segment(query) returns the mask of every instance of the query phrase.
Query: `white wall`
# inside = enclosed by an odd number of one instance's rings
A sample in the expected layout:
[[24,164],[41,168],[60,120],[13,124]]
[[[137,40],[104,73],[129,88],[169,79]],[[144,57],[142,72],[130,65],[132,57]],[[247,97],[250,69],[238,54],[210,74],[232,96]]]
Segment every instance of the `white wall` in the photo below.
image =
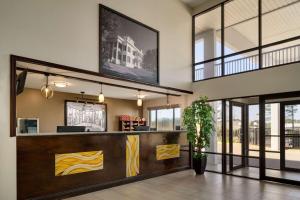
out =
[[9,55],[14,54],[32,58],[95,71],[98,71],[98,17],[98,4],[101,3],[140,21],[160,31],[160,77],[162,85],[177,87],[184,89],[191,89],[191,15],[188,10],[183,4],[176,0],[81,0],[0,0],[0,89],[1,93],[0,98],[0,161],[1,165],[0,170],[0,200],[11,200],[16,199],[16,138],[9,138]]
[[255,95],[276,93],[294,91],[300,91],[300,81],[299,77],[300,73],[300,63],[296,64],[288,65],[273,68],[260,70],[246,73],[234,75],[226,77],[213,79],[202,81],[197,82],[193,84],[194,96],[205,95],[212,99],[219,99],[233,97],[239,97]]

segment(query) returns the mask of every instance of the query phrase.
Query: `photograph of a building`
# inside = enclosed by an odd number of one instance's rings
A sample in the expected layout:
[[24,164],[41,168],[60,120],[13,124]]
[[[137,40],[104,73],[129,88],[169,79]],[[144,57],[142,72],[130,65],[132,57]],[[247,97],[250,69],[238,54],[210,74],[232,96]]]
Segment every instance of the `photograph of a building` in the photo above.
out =
[[119,13],[104,6],[100,6],[100,11],[100,64],[99,69],[101,73],[107,76],[111,76],[123,79],[136,81],[144,83],[158,84],[159,80],[158,75],[158,31]]
[[143,64],[143,55],[144,57],[143,51],[137,48],[133,39],[128,36],[124,36],[124,37],[117,35],[119,36],[109,38],[107,39],[105,47],[106,47],[105,51],[109,52],[109,57],[108,61],[111,63],[124,66],[126,67],[133,68],[141,69]]

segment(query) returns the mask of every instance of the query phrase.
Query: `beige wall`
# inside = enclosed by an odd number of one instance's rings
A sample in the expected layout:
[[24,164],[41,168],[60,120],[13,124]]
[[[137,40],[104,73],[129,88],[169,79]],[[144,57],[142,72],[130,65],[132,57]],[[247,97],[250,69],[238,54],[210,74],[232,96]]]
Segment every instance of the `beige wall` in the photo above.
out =
[[[25,89],[23,93],[17,96],[17,118],[39,118],[40,133],[49,133],[56,132],[56,126],[64,126],[64,112],[65,100],[75,100],[79,95],[69,93],[55,92],[55,93],[52,99],[47,100],[41,95],[40,90],[34,89]],[[118,131],[119,127],[119,115],[125,115],[140,116],[139,110],[134,100],[124,100],[120,99],[106,98],[105,102],[107,105],[107,125],[108,131]],[[87,96],[85,98],[95,98],[97,97]]]
[[191,16],[189,10],[180,2],[176,0],[57,0],[0,0],[0,89],[1,93],[0,98],[0,161],[1,165],[0,170],[0,199],[11,200],[16,199],[16,138],[9,138],[9,106],[10,102],[9,93],[9,55],[14,54],[76,67],[88,70],[98,71],[99,59],[98,53],[99,43],[99,12],[98,4],[101,3],[140,21],[156,29],[160,32],[160,72],[161,84],[188,89],[191,87]]

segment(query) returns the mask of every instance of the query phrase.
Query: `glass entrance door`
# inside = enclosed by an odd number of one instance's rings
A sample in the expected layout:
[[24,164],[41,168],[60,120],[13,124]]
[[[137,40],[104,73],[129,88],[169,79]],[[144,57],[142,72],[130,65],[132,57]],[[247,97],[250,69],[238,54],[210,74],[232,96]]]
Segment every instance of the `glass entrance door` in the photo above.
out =
[[265,109],[266,116],[265,123],[265,175],[266,173],[265,179],[279,182],[296,184],[300,183],[300,100],[293,100],[289,101],[289,99],[284,100],[278,99],[277,103],[266,104]]
[[234,102],[230,102],[229,113],[230,113],[229,118],[229,152],[232,156],[229,156],[229,171],[239,169],[245,166],[245,160],[243,156],[245,155],[245,147],[244,126],[244,105],[240,103]]
[[300,102],[298,101],[294,101],[296,102],[292,102],[282,103],[282,110],[281,115],[283,119],[282,121],[281,128],[281,169],[287,171],[293,171],[300,172]]

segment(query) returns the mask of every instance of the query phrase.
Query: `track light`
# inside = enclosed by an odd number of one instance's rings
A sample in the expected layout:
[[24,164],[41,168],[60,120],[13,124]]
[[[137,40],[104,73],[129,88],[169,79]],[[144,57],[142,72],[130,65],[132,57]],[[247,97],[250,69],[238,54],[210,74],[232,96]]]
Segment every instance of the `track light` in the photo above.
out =
[[102,91],[102,83],[100,84],[101,88],[100,95],[99,93],[98,99],[100,103],[104,103],[105,98]]
[[49,99],[53,97],[54,93],[54,92],[52,88],[49,84],[49,79],[48,81],[49,74],[45,74],[46,78],[46,84],[42,86],[41,91],[42,96],[46,98],[47,99]]

